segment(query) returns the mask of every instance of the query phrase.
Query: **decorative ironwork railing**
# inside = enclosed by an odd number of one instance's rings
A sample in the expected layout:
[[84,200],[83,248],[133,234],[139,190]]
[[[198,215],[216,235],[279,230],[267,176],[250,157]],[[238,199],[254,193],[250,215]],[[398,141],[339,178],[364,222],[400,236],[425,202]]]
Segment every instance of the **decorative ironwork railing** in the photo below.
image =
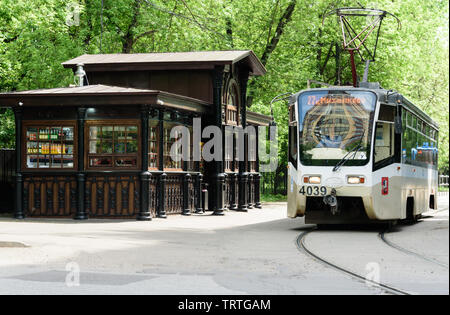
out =
[[168,175],[167,178],[165,190],[165,209],[167,214],[181,214],[183,209],[183,192],[182,188],[183,184],[183,179],[182,175]]

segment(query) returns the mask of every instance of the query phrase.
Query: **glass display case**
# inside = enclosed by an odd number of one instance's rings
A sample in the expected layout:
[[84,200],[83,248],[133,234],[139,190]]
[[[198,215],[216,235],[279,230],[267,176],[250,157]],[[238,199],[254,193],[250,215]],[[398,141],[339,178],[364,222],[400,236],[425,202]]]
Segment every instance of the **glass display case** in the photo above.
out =
[[149,170],[158,170],[159,166],[159,162],[158,164],[159,158],[159,122],[156,120],[150,120],[149,125],[149,131],[148,138],[149,138],[148,149],[149,155],[148,160],[149,166],[148,164]]
[[36,125],[32,126],[26,126],[26,148],[25,152],[26,156],[25,163],[27,169],[72,169],[75,167],[74,160],[75,145],[74,138],[74,126],[51,126]]
[[[164,122],[164,148],[163,155],[164,165],[164,169],[181,171],[183,170],[182,159],[181,160],[182,154],[182,147],[178,145],[177,141],[181,135],[175,132],[175,138],[171,137],[171,129],[175,127],[179,124],[173,123]],[[173,145],[175,145],[173,153],[175,155],[171,157],[171,150]]]
[[134,169],[138,168],[139,137],[139,129],[137,125],[97,125],[90,125],[88,129],[88,148],[87,152],[88,158],[88,168],[93,169],[100,168],[125,169],[123,168]]

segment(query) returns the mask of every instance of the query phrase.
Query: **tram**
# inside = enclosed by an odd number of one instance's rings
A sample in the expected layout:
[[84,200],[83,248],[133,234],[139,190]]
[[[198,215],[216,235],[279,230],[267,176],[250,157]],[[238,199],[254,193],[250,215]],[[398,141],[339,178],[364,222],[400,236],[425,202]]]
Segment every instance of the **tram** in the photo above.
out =
[[306,223],[323,224],[356,224],[372,222],[390,223],[400,220],[416,221],[424,211],[437,208],[438,174],[438,143],[439,125],[401,94],[395,91],[383,89],[379,84],[365,82],[356,87],[350,86],[340,86],[305,90],[291,96],[289,102],[289,112],[288,217],[293,218],[305,216]]

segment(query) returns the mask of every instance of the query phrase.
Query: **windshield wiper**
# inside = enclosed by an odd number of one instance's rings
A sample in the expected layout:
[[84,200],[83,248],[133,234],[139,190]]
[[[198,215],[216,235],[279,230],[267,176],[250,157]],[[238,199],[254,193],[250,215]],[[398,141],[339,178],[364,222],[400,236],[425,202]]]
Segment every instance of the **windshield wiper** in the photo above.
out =
[[333,172],[335,172],[339,170],[350,158],[347,157],[353,153],[354,153],[353,158],[354,159],[359,151],[363,147],[362,144],[365,134],[365,129],[362,135],[358,144],[350,151],[337,163],[333,169]]

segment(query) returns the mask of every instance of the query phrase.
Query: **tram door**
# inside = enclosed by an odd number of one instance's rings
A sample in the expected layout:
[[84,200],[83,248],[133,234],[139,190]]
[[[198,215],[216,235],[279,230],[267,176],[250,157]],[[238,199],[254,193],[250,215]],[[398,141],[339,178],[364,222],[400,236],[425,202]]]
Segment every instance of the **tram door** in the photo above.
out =
[[[395,126],[393,122],[377,122],[375,132],[374,163],[374,188],[373,195],[375,198],[376,207],[381,211],[385,211],[391,215],[394,214],[395,218],[401,216],[401,189],[402,185],[401,180],[401,174],[395,168],[397,146],[396,141]],[[393,205],[397,208],[399,209],[393,209]]]

